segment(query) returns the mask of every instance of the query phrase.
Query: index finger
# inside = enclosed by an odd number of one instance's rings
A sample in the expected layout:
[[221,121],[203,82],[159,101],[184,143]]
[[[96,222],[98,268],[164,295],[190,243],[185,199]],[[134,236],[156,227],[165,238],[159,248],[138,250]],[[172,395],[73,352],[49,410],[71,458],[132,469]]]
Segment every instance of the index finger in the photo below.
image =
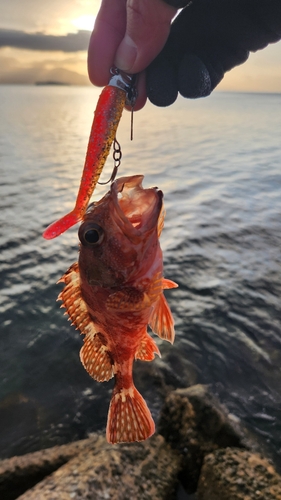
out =
[[88,52],[88,72],[90,80],[95,86],[104,86],[108,83],[110,75],[110,68],[114,65],[115,53],[124,36],[126,28],[126,0],[103,0],[100,8],[90,40]]

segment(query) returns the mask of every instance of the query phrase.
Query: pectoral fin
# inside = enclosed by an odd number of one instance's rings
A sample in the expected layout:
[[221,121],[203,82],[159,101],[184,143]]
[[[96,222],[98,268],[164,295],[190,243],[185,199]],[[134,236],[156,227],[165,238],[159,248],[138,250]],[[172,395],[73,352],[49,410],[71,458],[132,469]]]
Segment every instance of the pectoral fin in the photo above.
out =
[[165,289],[177,288],[178,286],[179,285],[175,282],[171,280],[164,278],[163,277],[162,284],[162,288]]

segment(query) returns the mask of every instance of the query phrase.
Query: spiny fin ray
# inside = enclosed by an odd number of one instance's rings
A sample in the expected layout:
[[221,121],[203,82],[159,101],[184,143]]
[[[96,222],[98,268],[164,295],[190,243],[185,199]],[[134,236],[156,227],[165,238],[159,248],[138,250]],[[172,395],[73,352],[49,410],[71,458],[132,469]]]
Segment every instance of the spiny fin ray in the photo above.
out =
[[158,335],[161,339],[166,340],[172,343],[174,342],[175,335],[174,326],[174,321],[169,306],[163,293],[162,293],[153,307],[153,310],[150,316],[149,325],[154,333]]
[[152,361],[155,357],[155,352],[160,358],[161,356],[160,352],[158,348],[158,347],[153,339],[146,333],[142,340],[141,340],[135,355],[135,359],[139,359],[143,361]]
[[77,262],[71,266],[58,282],[58,283],[62,282],[66,285],[59,295],[57,300],[61,300],[63,303],[61,307],[65,307],[73,325],[83,334],[94,334],[98,332],[89,314],[87,306],[82,296],[80,286],[80,276],[78,264]]

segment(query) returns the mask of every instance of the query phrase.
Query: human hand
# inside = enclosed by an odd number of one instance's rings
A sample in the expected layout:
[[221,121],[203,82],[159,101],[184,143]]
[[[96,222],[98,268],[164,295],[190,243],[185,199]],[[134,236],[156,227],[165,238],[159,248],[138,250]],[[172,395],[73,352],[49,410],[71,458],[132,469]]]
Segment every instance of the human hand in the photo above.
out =
[[196,98],[208,96],[223,78],[225,73],[236,66],[245,62],[248,58],[250,53],[264,48],[270,43],[277,42],[281,37],[281,0],[193,0],[178,16],[172,25],[169,37],[164,48],[147,69],[147,95],[152,103],[159,106],[168,106],[176,100],[178,93],[187,98]]
[[138,95],[134,110],[142,109],[146,101],[145,69],[162,49],[169,35],[171,21],[176,13],[177,9],[168,5],[162,0],[102,0],[101,5],[90,41],[88,55],[88,71],[90,80],[96,86],[106,86],[110,77],[110,69],[114,66],[128,73],[139,73],[137,85]]
[[[168,106],[175,101],[179,91],[184,97],[195,98],[208,96],[223,78],[225,73],[234,67],[245,62],[249,56],[249,52],[261,49],[281,39],[281,0],[200,0],[135,0],[103,0],[90,42],[88,64],[90,80],[96,85],[107,85],[109,78],[109,70],[114,65],[129,73],[140,73],[138,80],[138,98],[135,107],[136,111],[144,106],[147,94],[151,102],[158,106]],[[170,32],[170,23],[177,9],[168,5],[164,1],[176,7],[187,5],[174,21]],[[131,43],[126,47],[126,41]]]

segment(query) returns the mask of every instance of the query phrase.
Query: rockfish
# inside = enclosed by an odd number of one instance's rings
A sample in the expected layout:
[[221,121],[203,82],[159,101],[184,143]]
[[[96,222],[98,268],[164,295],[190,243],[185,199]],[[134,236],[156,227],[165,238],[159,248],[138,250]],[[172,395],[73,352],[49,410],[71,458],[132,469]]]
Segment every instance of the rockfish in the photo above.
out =
[[159,242],[164,220],[163,193],[156,188],[143,189],[142,185],[143,175],[120,178],[112,183],[110,191],[99,201],[89,205],[79,229],[80,249],[78,263],[73,264],[60,281],[66,284],[58,299],[62,301],[73,324],[85,335],[83,347],[80,352],[80,359],[87,372],[96,380],[100,382],[115,378],[115,384],[109,409],[106,433],[107,440],[112,443],[144,440],[154,433],[155,425],[146,403],[133,384],[132,371],[134,359],[149,361],[154,359],[154,353],[160,355],[157,345],[147,332],[147,325],[161,338],[174,343],[174,324],[172,315],[163,293],[163,289],[177,287],[176,283],[163,278],[163,268],[162,253]]

